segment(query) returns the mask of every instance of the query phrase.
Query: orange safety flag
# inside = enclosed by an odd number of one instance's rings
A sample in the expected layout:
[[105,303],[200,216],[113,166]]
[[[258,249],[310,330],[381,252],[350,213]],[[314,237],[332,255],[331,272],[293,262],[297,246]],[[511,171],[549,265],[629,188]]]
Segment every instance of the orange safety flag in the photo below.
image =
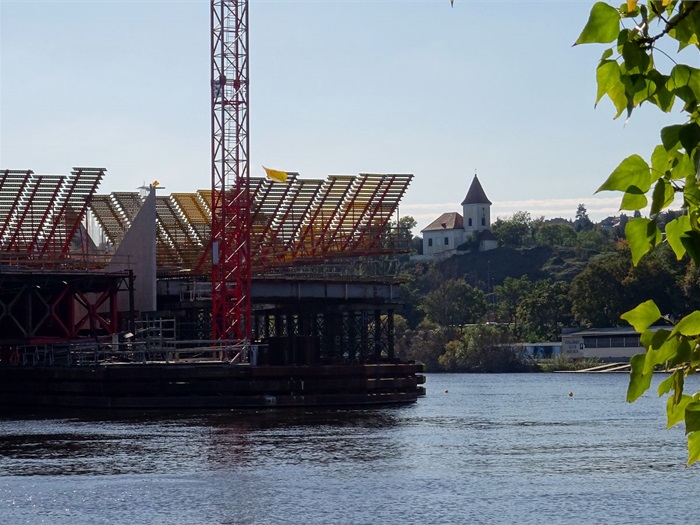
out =
[[267,168],[268,167],[263,166],[268,178],[274,181],[282,182],[286,182],[287,180],[288,173],[284,171],[275,170]]

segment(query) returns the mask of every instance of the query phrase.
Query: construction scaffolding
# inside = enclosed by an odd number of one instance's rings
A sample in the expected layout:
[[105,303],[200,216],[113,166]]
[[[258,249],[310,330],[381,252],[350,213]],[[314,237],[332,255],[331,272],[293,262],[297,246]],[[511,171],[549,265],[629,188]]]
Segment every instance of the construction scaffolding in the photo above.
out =
[[[389,225],[411,180],[413,175],[361,174],[357,176],[329,176],[326,180],[302,178],[291,172],[284,184],[261,178],[250,178],[251,208],[251,255],[253,274],[261,274],[273,269],[322,264],[328,261],[406,252],[408,248],[400,243],[398,235],[392,235]],[[195,193],[175,193],[168,196],[158,196],[156,202],[157,242],[157,263],[161,275],[175,270],[179,274],[208,275],[211,264],[211,192],[201,190]],[[108,247],[116,249],[144,200],[138,192],[116,192],[109,195],[97,195],[91,200],[90,211]]]
[[19,262],[38,261],[45,263],[58,262],[88,254],[88,240],[81,225],[86,216],[87,208],[105,172],[104,168],[74,168],[68,176],[50,175],[39,175],[30,170],[0,170],[0,258]]

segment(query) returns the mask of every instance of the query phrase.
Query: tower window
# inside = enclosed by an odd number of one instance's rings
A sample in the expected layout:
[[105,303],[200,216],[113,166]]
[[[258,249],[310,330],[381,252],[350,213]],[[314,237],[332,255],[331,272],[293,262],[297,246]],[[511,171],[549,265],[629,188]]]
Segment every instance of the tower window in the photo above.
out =
[[428,245],[429,247],[433,246],[433,239],[431,238],[429,239],[428,240]]
[[447,237],[444,238],[444,243],[445,245],[449,245],[449,238]]
[[468,221],[468,226],[471,227],[472,225],[472,218],[469,218]]
[[482,217],[482,222],[481,220],[482,226],[485,226],[485,217]]

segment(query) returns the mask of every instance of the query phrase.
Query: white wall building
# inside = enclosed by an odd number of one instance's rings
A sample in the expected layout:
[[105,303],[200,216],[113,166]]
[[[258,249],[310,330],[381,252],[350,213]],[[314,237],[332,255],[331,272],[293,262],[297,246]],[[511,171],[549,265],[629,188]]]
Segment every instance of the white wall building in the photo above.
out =
[[[598,359],[602,361],[627,361],[636,354],[646,352],[640,341],[640,334],[630,327],[620,327],[616,328],[595,328],[569,333],[562,334],[562,354],[569,359]],[[651,326],[650,330],[658,330],[661,326]]]
[[487,197],[476,175],[475,175],[465,198],[462,203],[462,215],[456,212],[448,212],[443,214],[421,231],[423,238],[423,254],[427,256],[448,256],[454,254],[459,246],[470,240],[476,240],[479,244],[479,251],[486,251],[497,247],[497,241],[490,231],[490,207],[492,203]]

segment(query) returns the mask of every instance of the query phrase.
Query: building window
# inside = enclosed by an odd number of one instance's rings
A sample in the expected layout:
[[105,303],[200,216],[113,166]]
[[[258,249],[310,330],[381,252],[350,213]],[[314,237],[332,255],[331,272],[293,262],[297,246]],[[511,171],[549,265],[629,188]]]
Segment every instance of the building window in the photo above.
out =
[[468,226],[471,227],[472,225],[472,218],[469,218],[468,221]]
[[449,238],[447,237],[444,238],[444,243],[445,245],[449,245]]
[[482,222],[481,220],[482,226],[485,226],[485,217],[482,217]]
[[431,247],[433,246],[433,239],[431,238],[429,239],[428,240],[428,246]]

